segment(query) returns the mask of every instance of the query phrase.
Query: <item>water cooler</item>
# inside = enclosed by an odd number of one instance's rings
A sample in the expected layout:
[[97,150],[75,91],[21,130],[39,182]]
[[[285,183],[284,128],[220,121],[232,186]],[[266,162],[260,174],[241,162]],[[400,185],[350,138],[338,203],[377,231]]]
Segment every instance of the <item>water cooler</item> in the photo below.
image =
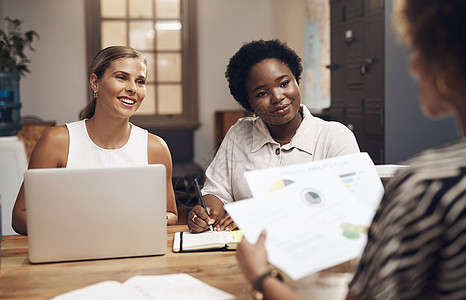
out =
[[23,180],[24,172],[27,168],[27,158],[24,144],[16,135],[21,128],[20,115],[21,104],[19,100],[19,74],[12,72],[0,72],[0,190],[1,230],[3,235],[9,234],[13,234],[14,232],[11,226],[11,213],[18,192]]

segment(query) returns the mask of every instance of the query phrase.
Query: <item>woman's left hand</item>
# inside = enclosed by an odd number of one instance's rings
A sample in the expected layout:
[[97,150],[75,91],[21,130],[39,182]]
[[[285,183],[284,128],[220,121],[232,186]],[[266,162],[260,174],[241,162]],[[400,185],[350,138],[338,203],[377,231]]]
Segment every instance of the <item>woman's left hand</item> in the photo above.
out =
[[265,248],[265,243],[266,235],[265,231],[262,231],[258,238],[257,242],[254,244],[249,243],[245,238],[239,244],[236,252],[236,256],[239,264],[240,269],[246,278],[251,284],[260,276],[265,273],[268,269],[267,252]]
[[228,213],[225,213],[225,215],[215,223],[213,224],[214,230],[220,231],[227,230],[232,230],[236,228],[237,227],[232,219]]

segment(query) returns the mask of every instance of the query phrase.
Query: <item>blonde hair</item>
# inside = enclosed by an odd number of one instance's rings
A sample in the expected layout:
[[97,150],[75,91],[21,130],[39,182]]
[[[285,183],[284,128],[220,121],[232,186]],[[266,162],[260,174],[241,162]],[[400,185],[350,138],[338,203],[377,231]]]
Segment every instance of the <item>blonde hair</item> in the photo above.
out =
[[[90,65],[89,77],[94,73],[98,79],[101,79],[105,72],[107,70],[111,63],[119,59],[126,58],[139,58],[147,67],[147,61],[139,51],[127,46],[111,46],[101,50],[97,54],[93,59]],[[91,100],[81,112],[80,115],[80,119],[88,119],[93,117],[95,112],[96,100],[95,92],[92,96]]]

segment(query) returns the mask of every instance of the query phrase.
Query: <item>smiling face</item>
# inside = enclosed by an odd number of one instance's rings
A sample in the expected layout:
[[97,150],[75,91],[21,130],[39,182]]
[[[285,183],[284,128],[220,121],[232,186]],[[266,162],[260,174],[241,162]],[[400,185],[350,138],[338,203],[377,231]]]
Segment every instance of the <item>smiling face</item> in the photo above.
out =
[[146,66],[139,58],[123,58],[112,62],[105,72],[99,80],[95,74],[91,74],[90,81],[92,89],[98,93],[96,105],[96,112],[100,110],[105,111],[112,115],[128,118],[134,114],[141,104],[145,97],[146,91],[145,83],[146,79]]
[[301,102],[301,96],[299,88],[295,78],[287,65],[275,59],[266,59],[252,66],[246,81],[246,87],[248,96],[248,100],[255,113],[266,123],[270,126],[278,126],[287,124],[291,122],[297,122],[298,125],[301,121],[298,112]]

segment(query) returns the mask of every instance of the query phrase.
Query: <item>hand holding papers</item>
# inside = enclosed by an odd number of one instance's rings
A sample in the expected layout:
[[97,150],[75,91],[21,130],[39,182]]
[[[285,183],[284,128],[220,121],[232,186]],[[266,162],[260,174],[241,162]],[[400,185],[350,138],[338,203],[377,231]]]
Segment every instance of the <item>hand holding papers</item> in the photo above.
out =
[[[332,159],[334,163],[325,165],[322,161],[318,162],[321,167],[314,167],[309,164],[303,169],[303,165],[267,170],[267,176],[258,177],[263,184],[250,184],[251,190],[255,190],[258,196],[252,199],[227,204],[225,208],[242,231],[248,242],[255,242],[261,231],[265,229],[267,233],[266,247],[270,262],[296,280],[308,275],[356,257],[361,254],[367,239],[367,230],[375,211],[375,203],[379,202],[383,188],[371,160],[357,159],[358,163],[354,168],[344,167],[354,163],[339,157],[340,161]],[[270,188],[270,180],[282,179],[280,175],[292,176],[293,183],[272,193],[257,193],[260,189],[265,192],[264,183]],[[367,195],[364,191],[362,183],[371,181],[379,185],[380,189],[369,189],[371,195]],[[351,184],[345,183],[343,174],[353,174]],[[357,201],[354,195],[363,195],[367,201]],[[365,204],[371,202],[370,206]]]

